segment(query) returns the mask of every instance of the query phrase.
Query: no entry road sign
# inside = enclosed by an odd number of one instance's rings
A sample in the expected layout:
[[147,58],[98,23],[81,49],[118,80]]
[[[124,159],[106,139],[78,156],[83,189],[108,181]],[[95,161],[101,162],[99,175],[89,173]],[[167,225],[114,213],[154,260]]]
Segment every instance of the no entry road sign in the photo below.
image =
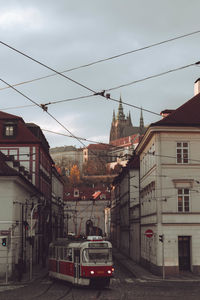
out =
[[151,229],[147,229],[145,232],[146,237],[151,238],[153,235],[154,234],[152,230]]

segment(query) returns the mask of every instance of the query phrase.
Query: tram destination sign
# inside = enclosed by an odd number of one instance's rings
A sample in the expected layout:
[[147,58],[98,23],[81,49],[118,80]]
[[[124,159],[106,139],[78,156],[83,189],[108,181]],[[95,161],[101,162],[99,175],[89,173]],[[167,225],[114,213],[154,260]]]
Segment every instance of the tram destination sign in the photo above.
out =
[[108,243],[102,243],[92,242],[94,243],[89,243],[89,248],[108,248]]

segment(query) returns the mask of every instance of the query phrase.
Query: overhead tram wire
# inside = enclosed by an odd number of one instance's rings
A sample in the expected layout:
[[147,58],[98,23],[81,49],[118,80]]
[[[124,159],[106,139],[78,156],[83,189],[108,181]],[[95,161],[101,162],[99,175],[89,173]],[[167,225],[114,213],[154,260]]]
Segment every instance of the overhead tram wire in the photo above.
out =
[[[20,51],[17,49],[1,41],[0,42],[0,43],[14,51],[41,65],[46,68],[67,79],[80,86],[94,93],[94,95],[98,95],[108,99],[107,95],[105,95],[105,91],[110,91],[115,89],[119,89],[119,88],[137,83],[143,81],[170,73],[176,71],[192,66],[200,64],[200,61],[197,62],[189,65],[184,66],[174,69],[164,72],[154,75],[138,80],[128,83],[115,87],[108,89],[104,90],[101,92],[97,92],[82,84],[75,80],[74,80],[67,76],[59,72],[43,63]],[[147,110],[143,109],[143,111],[151,112],[152,113],[160,116],[160,114],[158,114],[149,110]],[[141,109],[141,106],[140,108],[136,106],[129,104],[128,103],[129,106],[133,106],[134,108]],[[108,97],[113,101],[119,101],[113,98]],[[123,103],[125,104],[127,105],[127,103]]]
[[85,147],[85,144],[75,136],[74,137],[73,133],[69,130],[60,122],[51,114],[40,105],[36,102],[23,93],[21,92],[17,89],[5,81],[1,78],[0,77],[0,81],[1,81],[5,84],[6,84],[11,88],[21,95],[27,99],[31,102],[33,103],[41,109],[42,109],[62,127],[72,136],[76,139]]
[[[77,67],[75,67],[62,71],[59,72],[61,73],[65,73],[79,69],[87,67],[107,61],[119,58],[120,57],[127,55],[144,50],[157,46],[170,42],[183,38],[200,33],[200,30],[199,30],[186,34],[182,35],[156,43],[152,44],[139,48],[135,49],[109,57],[95,61],[91,62],[87,64],[81,65]],[[29,83],[47,78],[58,75],[56,74],[51,74],[44,76],[30,80],[29,80],[14,84],[11,86],[17,86]],[[8,86],[6,87],[0,88],[0,90],[3,90],[9,88]],[[6,45],[5,43],[1,42],[2,44]]]
[[154,78],[162,76],[176,71],[182,70],[189,67],[194,66],[196,66],[200,64],[200,61],[197,62],[183,66],[173,69],[166,71],[153,75],[137,80],[127,83],[123,84],[107,89],[104,90],[106,91],[110,91],[114,90],[128,86],[141,82]]
[[30,56],[15,48],[2,41],[0,41],[0,45],[1,44],[20,54],[33,61],[48,69],[52,71],[58,75],[59,75],[65,78],[66,79],[67,79],[75,84],[76,84],[90,91],[91,92],[96,93],[96,92],[83,84],[65,75],[41,62],[38,60],[37,60]]
[[[50,102],[43,104],[45,106],[53,104],[61,103],[66,102],[77,100],[84,99],[96,96],[97,95],[93,95],[94,94],[90,95],[80,96],[75,97],[62,100],[58,100]],[[14,109],[23,108],[31,107],[32,105],[32,107],[36,105],[37,104],[32,104],[30,105],[16,106],[12,107],[8,107],[0,109],[1,110],[3,111],[4,110]]]
[[[107,143],[100,142],[88,139],[81,137],[77,137],[78,139],[83,140],[87,142],[89,142],[97,144],[106,145],[106,146],[109,145],[113,147],[114,148],[120,148],[120,146],[117,146]],[[65,136],[67,137],[74,138],[74,136],[70,135],[69,135],[62,133],[57,132],[42,128],[40,129],[43,131],[44,131],[55,134]]]
[[[34,104],[44,111],[53,119],[63,128],[73,137],[77,140],[85,147],[87,146],[77,137],[69,130],[59,121],[56,118],[40,105],[36,102],[20,91],[5,81],[1,78],[0,77],[0,81],[4,83],[5,84],[6,84],[15,91],[21,95]],[[91,150],[91,154],[92,153],[96,156],[94,157],[98,157],[97,153],[95,153],[95,152]],[[101,159],[99,160],[103,163],[101,160]]]

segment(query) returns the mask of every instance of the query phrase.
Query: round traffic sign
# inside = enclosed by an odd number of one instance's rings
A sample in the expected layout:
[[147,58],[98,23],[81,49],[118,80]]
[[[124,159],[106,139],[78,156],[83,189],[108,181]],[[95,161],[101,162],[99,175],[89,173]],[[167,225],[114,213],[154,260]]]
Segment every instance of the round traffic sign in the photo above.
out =
[[152,230],[151,229],[147,229],[145,232],[146,237],[151,238],[153,235],[154,234]]

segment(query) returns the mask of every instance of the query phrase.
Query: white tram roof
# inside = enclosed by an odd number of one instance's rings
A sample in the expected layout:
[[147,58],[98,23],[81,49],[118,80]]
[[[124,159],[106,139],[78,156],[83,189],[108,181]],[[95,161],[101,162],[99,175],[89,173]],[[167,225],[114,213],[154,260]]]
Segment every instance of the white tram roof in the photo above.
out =
[[55,239],[57,240],[51,243],[50,242],[50,246],[70,247],[74,248],[82,246],[80,245],[82,244],[90,242],[101,242],[108,243],[108,246],[109,248],[112,247],[111,243],[108,241],[102,240],[104,239],[100,236],[88,236],[87,239],[75,239],[61,238]]

